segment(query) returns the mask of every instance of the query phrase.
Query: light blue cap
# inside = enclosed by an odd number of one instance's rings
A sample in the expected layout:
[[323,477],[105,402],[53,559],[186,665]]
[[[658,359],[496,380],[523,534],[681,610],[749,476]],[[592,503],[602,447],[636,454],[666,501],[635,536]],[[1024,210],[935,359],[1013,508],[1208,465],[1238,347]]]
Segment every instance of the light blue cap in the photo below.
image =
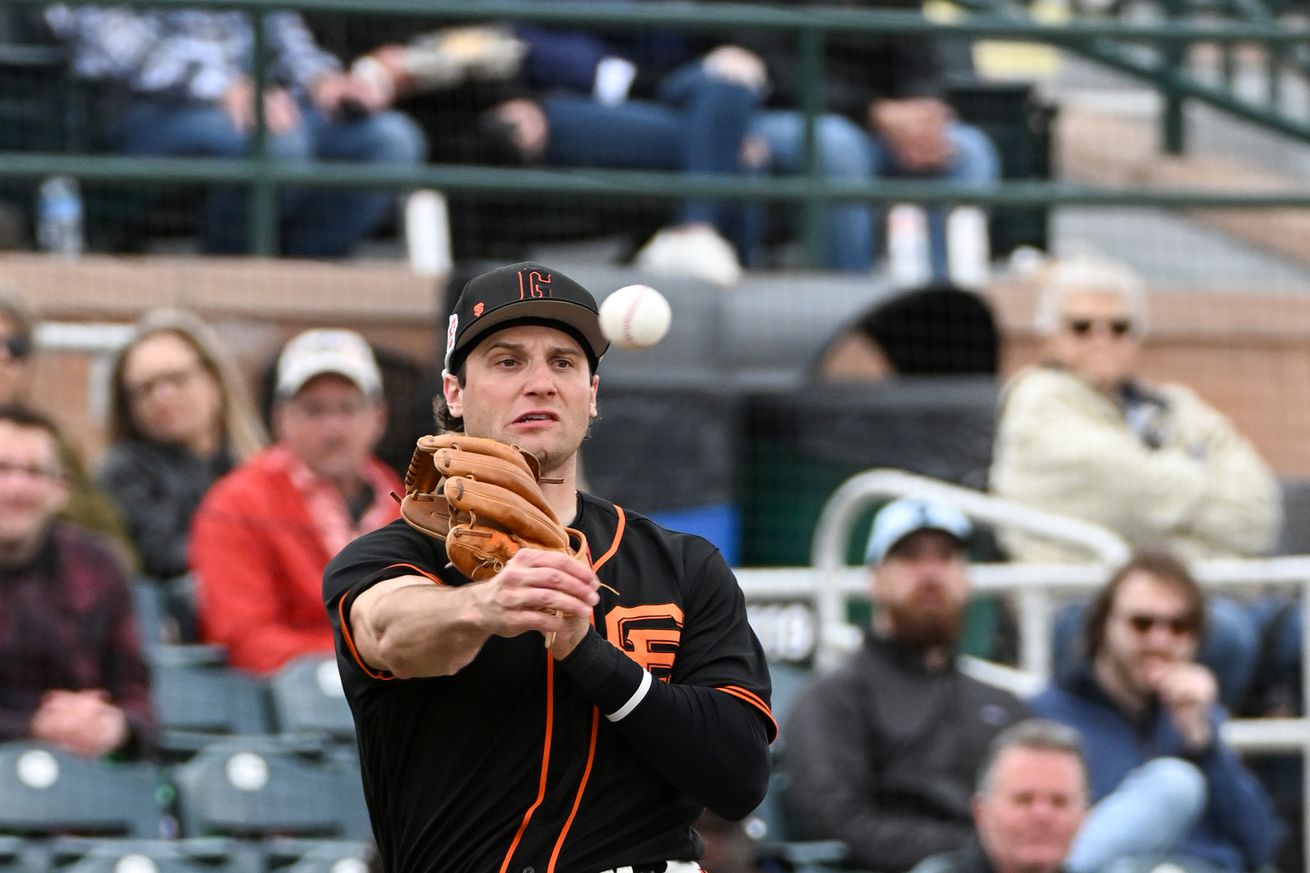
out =
[[921,530],[940,530],[965,543],[972,533],[972,525],[967,517],[957,509],[948,505],[908,497],[896,500],[883,507],[876,515],[865,553],[865,559],[868,564],[880,564],[891,549],[907,536]]

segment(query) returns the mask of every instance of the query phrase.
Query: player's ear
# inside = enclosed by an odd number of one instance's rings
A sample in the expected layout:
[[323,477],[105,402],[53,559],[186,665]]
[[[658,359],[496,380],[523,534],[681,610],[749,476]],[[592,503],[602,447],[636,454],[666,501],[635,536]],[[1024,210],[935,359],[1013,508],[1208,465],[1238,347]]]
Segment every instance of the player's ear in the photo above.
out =
[[462,388],[456,375],[446,372],[443,376],[442,388],[448,410],[453,417],[462,418]]
[[598,394],[599,376],[594,373],[591,378],[590,399],[590,409],[589,413],[591,418],[598,417],[597,398]]

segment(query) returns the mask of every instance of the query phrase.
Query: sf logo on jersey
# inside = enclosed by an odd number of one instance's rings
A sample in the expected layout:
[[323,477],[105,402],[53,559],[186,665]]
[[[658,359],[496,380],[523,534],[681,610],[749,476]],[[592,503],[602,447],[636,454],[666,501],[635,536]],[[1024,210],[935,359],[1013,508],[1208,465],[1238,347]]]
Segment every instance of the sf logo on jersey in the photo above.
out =
[[654,678],[666,682],[670,681],[680,640],[684,617],[681,609],[673,603],[614,608],[607,613],[605,619],[606,638],[621,649],[630,658],[650,672]]

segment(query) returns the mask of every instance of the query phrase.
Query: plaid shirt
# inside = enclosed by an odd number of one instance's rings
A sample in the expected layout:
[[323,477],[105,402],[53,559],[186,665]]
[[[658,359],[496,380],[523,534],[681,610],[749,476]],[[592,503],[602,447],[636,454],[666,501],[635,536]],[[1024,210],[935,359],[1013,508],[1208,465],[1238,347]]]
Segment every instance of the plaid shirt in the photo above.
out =
[[[72,48],[74,69],[82,78],[110,80],[134,92],[204,102],[216,102],[237,80],[250,75],[254,32],[247,14],[236,12],[188,10],[172,11],[135,11],[126,7],[69,6],[56,4],[47,11],[46,18],[54,32]],[[324,73],[340,70],[340,61],[318,47],[304,22],[296,12],[278,12],[267,15],[265,36],[272,55],[271,80],[304,89]]]
[[95,536],[69,525],[57,524],[35,560],[25,567],[0,569],[0,708],[0,742],[29,737],[31,720],[45,691],[103,689],[127,717],[132,735],[127,752],[147,755],[154,747],[155,725],[147,667],[143,659],[126,576],[113,552]]

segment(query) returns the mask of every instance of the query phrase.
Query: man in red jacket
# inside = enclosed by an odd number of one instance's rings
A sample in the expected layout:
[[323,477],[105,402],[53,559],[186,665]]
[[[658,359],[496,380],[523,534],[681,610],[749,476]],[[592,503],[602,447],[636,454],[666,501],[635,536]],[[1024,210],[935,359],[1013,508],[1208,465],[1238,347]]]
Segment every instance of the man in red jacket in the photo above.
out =
[[369,344],[354,331],[320,329],[303,332],[288,343],[279,358],[273,424],[276,444],[246,461],[212,488],[197,512],[191,534],[191,562],[197,578],[198,614],[202,638],[227,647],[231,664],[259,673],[271,673],[299,654],[333,652],[333,634],[322,609],[321,578],[329,559],[352,539],[398,518],[398,507],[389,492],[404,490],[396,475],[372,454],[386,426],[381,377]]

